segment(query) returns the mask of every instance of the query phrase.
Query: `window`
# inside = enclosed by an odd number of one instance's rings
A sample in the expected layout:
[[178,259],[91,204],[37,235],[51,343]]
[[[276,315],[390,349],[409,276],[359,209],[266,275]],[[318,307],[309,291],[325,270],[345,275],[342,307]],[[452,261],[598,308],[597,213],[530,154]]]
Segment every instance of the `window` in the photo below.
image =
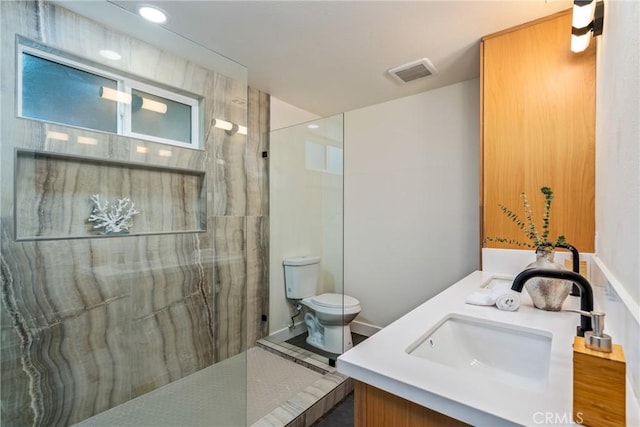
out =
[[18,113],[21,117],[111,133],[191,148],[201,148],[199,138],[199,100],[194,97],[185,96],[157,86],[139,81],[71,59],[31,41],[18,44],[19,60],[18,85]]
[[340,175],[343,173],[343,148],[307,140],[305,142],[305,169]]

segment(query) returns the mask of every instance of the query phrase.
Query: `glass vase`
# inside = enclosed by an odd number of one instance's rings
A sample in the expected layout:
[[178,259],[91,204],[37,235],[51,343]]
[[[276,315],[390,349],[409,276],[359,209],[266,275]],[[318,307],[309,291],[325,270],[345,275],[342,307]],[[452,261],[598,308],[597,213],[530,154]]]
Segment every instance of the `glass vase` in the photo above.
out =
[[[564,302],[568,296],[572,287],[572,282],[564,280],[538,277],[535,277],[528,280],[525,284],[525,288],[529,294],[535,307],[539,309],[550,311],[560,311]],[[539,249],[536,252],[536,261],[528,265],[525,269],[538,268],[545,269],[566,270],[563,266],[554,262],[554,252],[549,250]]]

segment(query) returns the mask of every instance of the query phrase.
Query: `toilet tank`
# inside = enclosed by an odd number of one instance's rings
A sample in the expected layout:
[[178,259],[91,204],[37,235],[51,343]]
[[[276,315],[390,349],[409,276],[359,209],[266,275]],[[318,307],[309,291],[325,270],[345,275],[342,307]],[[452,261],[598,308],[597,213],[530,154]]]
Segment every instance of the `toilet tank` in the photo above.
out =
[[300,299],[316,295],[319,276],[320,257],[316,256],[303,256],[299,257],[285,258],[283,261],[285,280],[286,297],[290,299]]

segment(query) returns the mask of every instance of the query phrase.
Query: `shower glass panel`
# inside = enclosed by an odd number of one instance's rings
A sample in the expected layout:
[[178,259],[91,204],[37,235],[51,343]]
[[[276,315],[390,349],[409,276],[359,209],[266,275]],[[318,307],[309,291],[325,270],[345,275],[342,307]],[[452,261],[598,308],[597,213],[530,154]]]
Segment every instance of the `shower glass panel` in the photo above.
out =
[[270,226],[270,255],[269,336],[265,339],[298,352],[311,352],[311,356],[325,363],[335,360],[337,355],[310,345],[305,341],[308,335],[304,311],[298,311],[295,301],[286,299],[283,264],[283,258],[314,255],[321,257],[320,274],[316,294],[333,293],[344,295],[343,276],[343,114],[329,117],[270,132],[269,172]]
[[[138,25],[150,33],[144,41],[128,35],[91,14],[104,7],[116,14],[131,14],[109,2],[69,2],[66,8],[49,1],[0,1],[0,47],[4,55],[0,67],[0,245],[1,288],[0,311],[0,417],[3,426],[141,426],[241,426],[247,424],[247,312],[258,308],[247,307],[247,270],[262,254],[245,250],[263,236],[247,232],[247,215],[244,206],[247,175],[243,166],[252,154],[262,162],[261,153],[247,154],[246,136],[207,126],[216,118],[247,127],[247,69],[160,27]],[[31,56],[22,58],[24,80],[19,79],[18,39],[36,41],[51,52],[71,52],[76,62],[156,86],[194,95],[204,105],[199,114],[199,149],[115,133],[116,103],[100,104],[99,87],[116,88],[115,82]],[[142,131],[160,130],[178,140],[189,141],[190,124],[178,130],[141,120]],[[178,119],[189,122],[189,108],[168,102],[164,125]],[[122,61],[107,60],[97,54],[102,49],[118,49]],[[151,67],[144,58],[158,58]],[[146,90],[135,94],[152,98]]]

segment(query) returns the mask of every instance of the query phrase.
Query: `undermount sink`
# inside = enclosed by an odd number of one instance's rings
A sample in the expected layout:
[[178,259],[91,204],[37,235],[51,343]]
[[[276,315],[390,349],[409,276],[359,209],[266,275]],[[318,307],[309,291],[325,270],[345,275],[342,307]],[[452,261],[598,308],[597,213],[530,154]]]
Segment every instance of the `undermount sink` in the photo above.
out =
[[408,348],[406,352],[412,355],[429,361],[448,366],[463,374],[471,374],[479,380],[496,381],[530,389],[545,389],[549,370],[552,336],[549,332],[455,314],[450,314],[437,323],[434,327]]
[[481,288],[490,289],[491,289],[498,286],[504,286],[511,287],[511,286],[513,282],[513,278],[498,276],[494,277],[493,277],[488,281],[484,283],[480,286]]

